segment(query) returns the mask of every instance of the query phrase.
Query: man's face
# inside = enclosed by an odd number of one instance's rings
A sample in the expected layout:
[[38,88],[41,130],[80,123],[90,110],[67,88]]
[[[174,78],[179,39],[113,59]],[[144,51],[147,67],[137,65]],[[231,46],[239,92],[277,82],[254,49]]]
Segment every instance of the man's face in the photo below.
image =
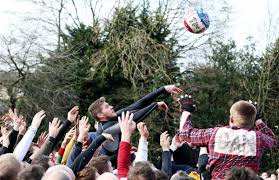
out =
[[114,107],[110,105],[106,102],[104,102],[101,106],[102,111],[101,111],[100,115],[101,115],[104,117],[102,118],[108,120],[110,118],[117,116],[117,115],[114,110],[113,108]]

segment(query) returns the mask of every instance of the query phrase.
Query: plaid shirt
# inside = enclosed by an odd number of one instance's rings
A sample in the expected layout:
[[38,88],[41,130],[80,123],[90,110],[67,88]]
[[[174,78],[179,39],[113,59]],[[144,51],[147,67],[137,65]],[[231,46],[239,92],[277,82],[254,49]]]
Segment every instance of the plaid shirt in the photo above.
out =
[[234,166],[243,167],[248,167],[258,173],[259,170],[260,160],[265,150],[271,150],[275,147],[276,143],[276,138],[273,132],[263,123],[259,124],[256,128],[257,130],[225,126],[227,127],[219,127],[204,129],[199,129],[193,128],[190,118],[190,113],[185,111],[184,111],[181,116],[179,137],[184,140],[191,143],[196,146],[208,147],[209,153],[209,159],[207,168],[211,170],[212,179],[224,179],[225,173],[229,170]]

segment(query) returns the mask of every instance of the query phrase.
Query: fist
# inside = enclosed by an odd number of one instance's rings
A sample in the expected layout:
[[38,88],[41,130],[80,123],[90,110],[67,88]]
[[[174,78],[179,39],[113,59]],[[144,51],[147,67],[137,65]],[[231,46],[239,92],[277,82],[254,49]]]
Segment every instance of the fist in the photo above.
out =
[[181,106],[181,110],[183,111],[187,111],[191,113],[196,110],[196,106],[193,104],[193,100],[191,95],[187,95],[187,94],[184,96],[180,96],[182,97],[178,99]]

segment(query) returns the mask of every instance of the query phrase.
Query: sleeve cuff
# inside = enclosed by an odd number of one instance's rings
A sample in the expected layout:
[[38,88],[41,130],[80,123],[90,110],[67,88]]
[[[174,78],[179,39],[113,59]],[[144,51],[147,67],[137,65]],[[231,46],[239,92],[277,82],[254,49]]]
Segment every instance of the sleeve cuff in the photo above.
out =
[[172,144],[171,143],[170,148],[173,152],[176,151],[178,147],[176,145]]

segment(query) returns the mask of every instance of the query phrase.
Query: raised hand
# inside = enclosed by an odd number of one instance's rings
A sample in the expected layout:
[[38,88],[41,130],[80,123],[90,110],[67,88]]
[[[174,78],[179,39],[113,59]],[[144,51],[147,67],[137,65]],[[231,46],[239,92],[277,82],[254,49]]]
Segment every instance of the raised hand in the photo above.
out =
[[178,135],[175,135],[172,139],[172,144],[171,142],[170,148],[174,151],[178,148],[182,146],[184,142],[180,141],[180,139]]
[[24,121],[23,121],[19,128],[19,134],[24,135],[26,131],[27,127],[27,123]]
[[48,137],[48,135],[46,131],[44,131],[44,132],[39,135],[41,136],[39,136],[36,144],[37,144],[40,149]]
[[258,120],[263,118],[262,114],[260,113],[260,109],[257,102],[255,100],[254,102],[251,100],[248,101],[248,102],[254,105],[257,110],[257,111],[256,115],[255,120]]
[[12,131],[12,130],[9,131],[6,129],[7,128],[2,126],[1,129],[2,138],[1,136],[2,144],[4,147],[8,147],[10,144],[10,142],[9,137]]
[[79,123],[79,135],[77,141],[79,142],[83,142],[85,138],[88,134],[89,130],[91,126],[88,122],[88,118],[85,116],[83,116]]
[[148,131],[145,123],[143,122],[141,122],[137,124],[137,128],[141,136],[141,138],[145,139],[146,141],[149,135],[149,132]]
[[22,115],[18,115],[18,110],[16,109],[14,109],[14,111],[11,109],[9,109],[9,115],[10,117],[13,121],[14,126],[14,130],[19,131],[19,128],[22,123],[24,120],[23,121],[23,117]]
[[257,126],[263,123],[264,123],[262,119],[257,119],[255,122],[256,127]]
[[123,141],[129,142],[130,144],[130,139],[132,134],[136,128],[136,124],[133,120],[133,112],[130,116],[129,110],[128,112],[127,110],[126,115],[123,111],[121,117],[122,118],[118,117],[118,119],[119,123],[122,134],[121,139]]
[[169,151],[170,147],[170,139],[169,135],[167,131],[163,132],[160,136],[160,144],[162,148],[163,151]]
[[158,106],[159,109],[165,111],[166,113],[169,109],[165,102],[163,101],[159,102],[157,102]]
[[164,86],[165,90],[172,95],[174,94],[178,94],[182,92],[183,90],[179,88],[174,85],[166,85],[168,86]]
[[74,127],[70,129],[69,132],[67,132],[61,145],[62,148],[65,148],[66,146],[72,138],[75,132],[75,131]]
[[73,123],[77,118],[77,117],[79,113],[79,107],[78,106],[74,106],[68,113],[67,119]]
[[187,111],[191,113],[194,111],[195,111],[196,107],[193,103],[193,100],[191,95],[187,95],[187,94],[184,96],[180,96],[182,97],[178,99],[180,103],[181,107],[182,112],[183,111]]
[[31,125],[31,127],[33,127],[37,129],[38,129],[42,121],[42,120],[46,115],[45,116],[45,112],[46,111],[42,110],[38,112],[38,114],[37,112],[33,118]]
[[57,118],[55,117],[51,123],[49,121],[49,136],[55,138],[56,138],[59,132],[62,127],[61,121]]
[[74,140],[78,140],[77,139],[79,135],[79,127],[80,119],[80,115],[78,115],[75,121],[75,129],[74,138],[73,136]]
[[10,118],[9,114],[5,114],[5,115],[1,117],[1,124],[0,122],[1,126],[9,126],[13,121],[11,117]]

